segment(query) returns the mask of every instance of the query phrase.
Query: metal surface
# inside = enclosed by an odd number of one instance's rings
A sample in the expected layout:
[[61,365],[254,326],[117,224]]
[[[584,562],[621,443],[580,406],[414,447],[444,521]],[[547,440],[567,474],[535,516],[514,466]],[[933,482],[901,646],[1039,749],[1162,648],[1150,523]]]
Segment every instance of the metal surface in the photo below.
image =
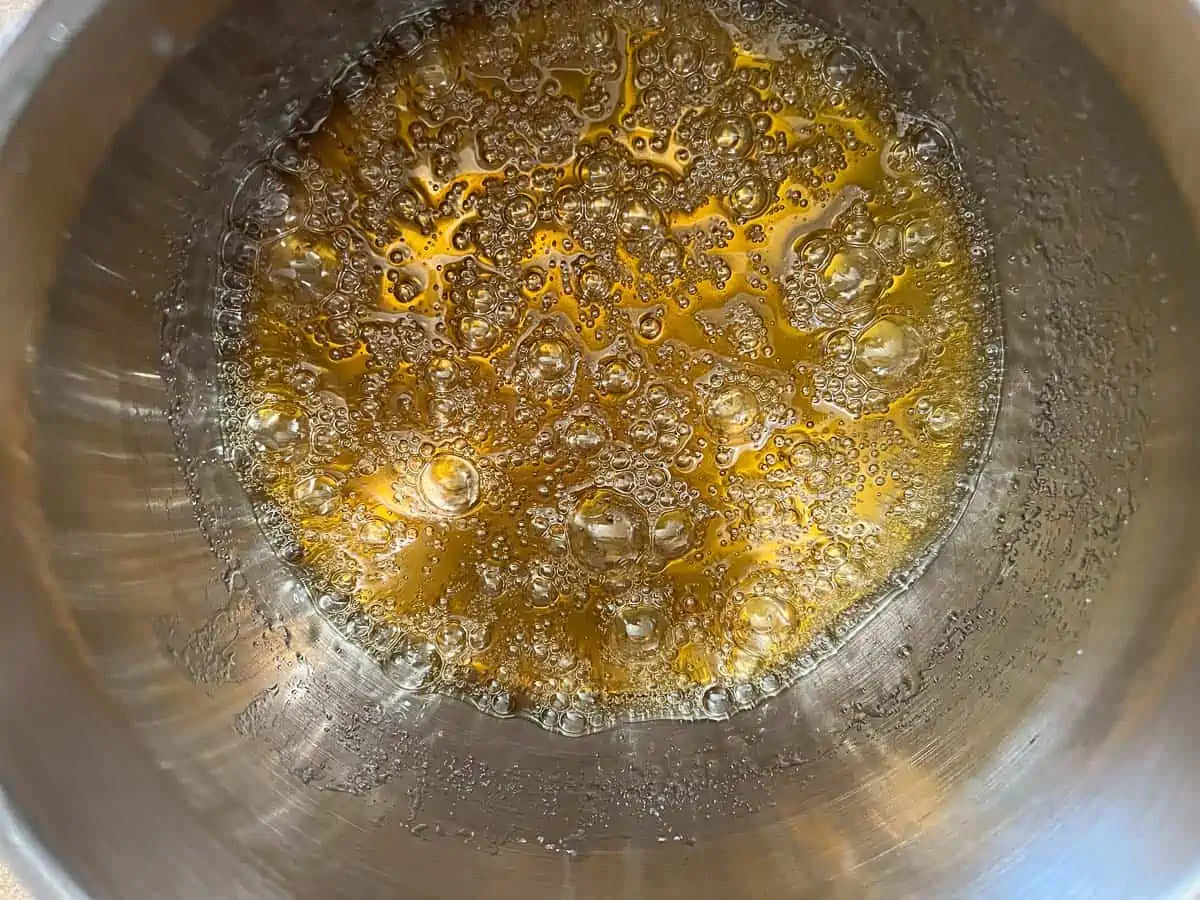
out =
[[[37,5],[36,0],[4,0],[0,5],[0,34],[8,34],[12,29],[14,34],[20,27],[20,17],[29,14]],[[29,900],[29,896],[15,874],[5,863],[6,853],[0,848],[0,900]]]
[[[1191,897],[1200,885],[1200,794],[1193,760],[1200,709],[1200,585],[1196,577],[1198,332],[1195,212],[1200,206],[1200,16],[1186,1],[813,0],[806,5],[842,25],[957,133],[995,231],[1010,358],[995,448],[965,519],[926,576],[788,695],[728,723],[642,725],[571,742],[518,722],[491,721],[459,704],[402,695],[316,618],[263,547],[210,437],[178,448],[167,416],[200,416],[212,387],[205,315],[220,208],[235,173],[285,124],[288,100],[306,97],[344,54],[411,7],[399,2],[266,1],[52,0],[0,60],[0,262],[5,278],[0,354],[0,782],[13,812],[0,811],[46,897],[456,897],[482,886],[494,897],[930,897]],[[178,449],[193,460],[191,484],[175,463]],[[164,306],[173,354],[161,358]],[[169,392],[163,366],[188,376]]]

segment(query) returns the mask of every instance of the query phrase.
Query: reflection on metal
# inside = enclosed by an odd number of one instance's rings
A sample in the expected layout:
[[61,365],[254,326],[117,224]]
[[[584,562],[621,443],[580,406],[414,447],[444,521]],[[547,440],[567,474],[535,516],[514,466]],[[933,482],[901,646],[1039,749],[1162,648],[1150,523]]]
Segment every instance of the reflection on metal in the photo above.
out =
[[[993,221],[1011,358],[993,455],[961,524],[929,571],[816,674],[759,710],[723,723],[634,725],[574,741],[403,691],[330,631],[261,541],[211,432],[177,448],[164,411],[192,415],[213,383],[203,376],[172,397],[158,378],[163,303],[185,368],[203,375],[211,361],[203,299],[209,295],[219,205],[233,176],[281,126],[280,109],[310,93],[344,54],[411,8],[402,1],[349,0],[333,20],[320,0],[286,4],[61,0],[39,13],[0,64],[0,268],[5,274],[0,374],[0,783],[39,844],[26,857],[57,862],[89,896],[213,897],[456,896],[485,879],[496,896],[1042,896],[1179,896],[1196,881],[1200,797],[1193,791],[1198,651],[1196,346],[1195,149],[1200,122],[1195,71],[1200,25],[1190,3],[1053,2],[1120,77],[1114,80],[1040,3],[975,0],[810,0],[814,11],[839,20],[953,128]],[[196,527],[191,493],[224,498],[220,529]],[[163,72],[163,32],[191,53]],[[189,485],[175,463],[180,450],[196,462]],[[80,22],[65,42],[52,39],[62,21]]]
[[[0,863],[12,863],[17,866],[16,873],[22,883],[36,890],[39,900],[86,900],[86,896],[63,870],[53,856],[46,852],[6,799],[4,792],[0,790]],[[4,883],[0,878],[0,890]]]

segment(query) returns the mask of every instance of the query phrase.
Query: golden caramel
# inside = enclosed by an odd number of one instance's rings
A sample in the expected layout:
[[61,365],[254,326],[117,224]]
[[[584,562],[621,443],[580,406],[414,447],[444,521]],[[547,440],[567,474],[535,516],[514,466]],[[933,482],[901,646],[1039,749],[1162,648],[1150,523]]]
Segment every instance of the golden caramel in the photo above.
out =
[[900,114],[871,61],[814,24],[751,1],[739,6],[607,1],[501,4],[400,28],[330,88],[328,108],[249,177],[239,220],[257,251],[223,315],[237,320],[224,363],[228,440],[269,532],[294,546],[300,572],[328,612],[390,666],[404,687],[452,692],[498,715],[524,714],[571,735],[626,717],[723,716],[785,686],[814,637],[847,608],[882,597],[927,557],[959,511],[991,421],[999,360],[984,235],[965,194],[951,145],[938,126]]

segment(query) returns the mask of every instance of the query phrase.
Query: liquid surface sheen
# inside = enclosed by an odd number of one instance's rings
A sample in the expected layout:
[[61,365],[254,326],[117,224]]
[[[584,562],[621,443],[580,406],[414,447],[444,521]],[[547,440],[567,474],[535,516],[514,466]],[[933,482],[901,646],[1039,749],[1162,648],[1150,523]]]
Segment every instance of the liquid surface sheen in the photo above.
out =
[[781,690],[834,648],[837,637],[926,563],[964,504],[994,416],[1001,351],[989,272],[989,245],[944,128],[900,111],[870,58],[807,19],[767,3],[525,2],[517,0],[400,25],[344,74],[245,183],[233,206],[215,327],[221,354],[227,447],[268,534],[340,630],[375,654],[404,688],[452,693],[497,716],[523,715],[570,736],[632,718],[723,718]]

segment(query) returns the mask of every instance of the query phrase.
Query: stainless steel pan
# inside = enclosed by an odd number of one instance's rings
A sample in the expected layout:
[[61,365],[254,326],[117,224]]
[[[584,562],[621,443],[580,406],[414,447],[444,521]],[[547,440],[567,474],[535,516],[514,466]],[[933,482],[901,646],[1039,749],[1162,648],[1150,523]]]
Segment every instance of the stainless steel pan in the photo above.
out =
[[[179,448],[167,414],[198,424],[211,383],[205,311],[221,208],[236,174],[348,52],[415,7],[407,0],[49,0],[0,59],[0,834],[37,893],[48,897],[658,897],[1190,897],[1200,888],[1200,568],[1200,353],[1200,259],[1194,227],[1200,192],[1200,11],[1185,0],[812,0],[807,4],[870,47],[904,87],[955,130],[996,235],[1009,358],[997,437],[978,492],[944,552],[916,585],[784,697],[726,723],[645,725],[572,741],[521,723],[490,720],[459,704],[403,695],[321,622],[263,547],[208,431]],[[161,373],[173,367],[190,376],[170,391]],[[188,481],[175,461],[181,449],[193,462]],[[164,309],[174,352],[163,360]]]

